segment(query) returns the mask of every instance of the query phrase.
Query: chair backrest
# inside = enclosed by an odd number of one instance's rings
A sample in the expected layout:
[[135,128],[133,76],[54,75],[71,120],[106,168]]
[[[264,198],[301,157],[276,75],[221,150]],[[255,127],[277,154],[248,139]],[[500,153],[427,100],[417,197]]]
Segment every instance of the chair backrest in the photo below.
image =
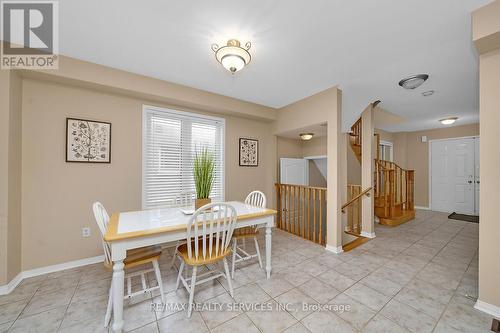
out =
[[187,226],[187,239],[188,257],[195,260],[202,259],[208,259],[226,251],[230,244],[237,218],[237,214],[234,207],[226,203],[211,203],[199,208],[190,219]]
[[245,203],[254,206],[262,207],[265,208],[266,206],[266,197],[264,193],[260,191],[253,191],[245,198]]
[[93,205],[93,211],[95,219],[101,233],[101,238],[104,251],[105,259],[106,264],[112,264],[111,255],[111,251],[110,247],[108,243],[104,241],[104,236],[106,232],[109,220],[109,216],[106,210],[103,205],[99,202],[95,202]]
[[176,196],[173,202],[172,206],[175,207],[187,207],[194,206],[195,204],[196,192],[194,191],[187,191],[181,193],[177,195]]

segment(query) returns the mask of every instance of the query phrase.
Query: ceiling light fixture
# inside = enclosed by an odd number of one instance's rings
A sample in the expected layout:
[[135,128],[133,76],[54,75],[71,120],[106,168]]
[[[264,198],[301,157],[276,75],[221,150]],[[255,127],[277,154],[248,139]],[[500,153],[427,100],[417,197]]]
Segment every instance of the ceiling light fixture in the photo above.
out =
[[422,96],[427,97],[428,97],[434,94],[436,92],[433,90],[428,90],[430,91],[426,91],[422,93]]
[[227,40],[227,45],[220,47],[216,44],[212,44],[211,48],[214,52],[217,60],[225,68],[233,74],[238,71],[239,71],[249,64],[251,60],[251,56],[249,50],[251,47],[251,43],[247,42],[243,48],[238,40],[234,39]]
[[429,77],[429,75],[427,74],[419,74],[417,75],[411,76],[407,78],[403,79],[399,82],[399,86],[400,86],[406,89],[414,89],[418,87],[424,83]]
[[459,117],[451,117],[447,118],[439,120],[443,125],[450,125],[456,122],[458,118]]
[[300,137],[303,141],[306,141],[311,140],[314,135],[314,133],[302,133],[301,132]]

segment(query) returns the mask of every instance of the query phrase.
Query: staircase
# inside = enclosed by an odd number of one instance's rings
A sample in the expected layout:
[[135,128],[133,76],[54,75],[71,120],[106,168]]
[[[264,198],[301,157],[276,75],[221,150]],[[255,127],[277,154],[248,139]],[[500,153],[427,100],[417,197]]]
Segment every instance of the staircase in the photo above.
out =
[[[415,218],[414,199],[414,170],[407,170],[402,168],[393,162],[379,159],[379,136],[376,134],[377,146],[377,157],[375,160],[374,201],[375,214],[379,219],[381,224],[391,226],[396,226]],[[361,137],[362,123],[360,117],[351,128],[349,143],[357,159],[361,162]]]

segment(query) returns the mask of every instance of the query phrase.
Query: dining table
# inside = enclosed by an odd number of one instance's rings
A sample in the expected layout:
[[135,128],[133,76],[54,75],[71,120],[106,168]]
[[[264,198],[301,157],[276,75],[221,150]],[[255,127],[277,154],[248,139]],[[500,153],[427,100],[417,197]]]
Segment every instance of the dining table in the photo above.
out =
[[[115,212],[110,218],[104,238],[111,248],[111,258],[113,262],[112,286],[113,320],[112,328],[114,332],[122,332],[124,324],[123,310],[124,298],[124,262],[128,250],[149,246],[175,242],[181,240],[186,240],[188,223],[192,215],[186,213],[185,207],[169,207],[144,210],[123,212]],[[253,206],[237,201],[226,202],[235,208],[237,216],[236,229],[251,226],[262,227],[265,231],[265,242],[266,256],[265,267],[267,279],[271,274],[272,228],[274,227],[276,211],[272,209]]]

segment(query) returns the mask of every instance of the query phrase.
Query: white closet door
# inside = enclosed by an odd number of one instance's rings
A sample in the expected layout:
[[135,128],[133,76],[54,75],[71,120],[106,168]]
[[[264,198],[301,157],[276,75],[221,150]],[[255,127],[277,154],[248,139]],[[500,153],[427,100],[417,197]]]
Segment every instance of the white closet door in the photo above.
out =
[[305,159],[295,158],[280,158],[280,182],[283,184],[300,185],[309,186],[309,161]]
[[473,214],[475,205],[474,194],[474,138],[466,138],[464,139],[456,139],[433,141],[431,144],[431,177],[432,199],[432,209],[445,212],[454,212],[468,214]]

